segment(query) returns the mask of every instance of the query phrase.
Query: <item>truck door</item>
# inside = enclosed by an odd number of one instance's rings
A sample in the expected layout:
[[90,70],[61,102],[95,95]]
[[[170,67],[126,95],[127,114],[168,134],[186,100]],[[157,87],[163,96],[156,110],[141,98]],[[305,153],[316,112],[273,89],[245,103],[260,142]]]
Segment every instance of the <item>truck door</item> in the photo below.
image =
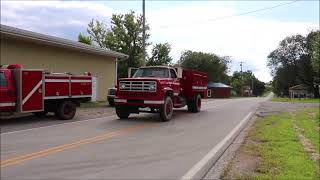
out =
[[20,72],[20,89],[21,87],[20,93],[19,100],[18,100],[21,113],[22,112],[32,112],[43,111],[44,109],[44,92],[43,94],[44,88],[44,78],[43,71],[41,70],[30,70],[22,69]]
[[7,70],[3,71],[0,71],[0,112],[14,112],[16,109],[16,93],[14,85],[13,80],[11,73],[11,71]]
[[174,79],[173,80],[172,87],[174,95],[174,96],[178,96],[180,93],[180,81],[177,77],[176,73],[174,69],[170,69],[170,78]]

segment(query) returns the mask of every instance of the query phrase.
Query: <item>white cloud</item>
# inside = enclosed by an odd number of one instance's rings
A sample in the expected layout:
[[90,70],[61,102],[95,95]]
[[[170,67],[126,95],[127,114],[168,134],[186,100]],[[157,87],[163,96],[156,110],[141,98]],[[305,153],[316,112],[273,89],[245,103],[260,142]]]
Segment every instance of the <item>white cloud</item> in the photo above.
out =
[[[297,34],[306,34],[312,28],[317,27],[317,24],[297,22],[283,22],[275,20],[269,20],[247,16],[243,16],[228,18],[221,20],[214,20],[215,18],[229,16],[235,14],[234,10],[231,6],[226,7],[216,6],[211,2],[206,2],[199,6],[177,6],[162,10],[157,10],[148,12],[148,21],[151,27],[151,42],[169,42],[172,46],[172,55],[175,59],[179,59],[181,50],[191,50],[208,52],[212,52],[222,56],[226,55],[231,56],[236,61],[245,61],[244,70],[252,70],[257,77],[264,81],[272,80],[266,64],[267,55],[278,46],[279,41],[287,36]],[[237,62],[233,65],[232,70],[240,70],[239,64]]]
[[[177,61],[183,50],[192,50],[197,51],[212,52],[222,56],[226,55],[231,56],[235,62],[231,67],[231,70],[239,70],[239,64],[235,61],[245,61],[244,70],[252,70],[259,79],[265,81],[272,80],[266,64],[267,55],[278,46],[279,41],[287,36],[295,34],[306,34],[311,28],[319,26],[315,24],[300,22],[284,22],[275,20],[258,18],[251,16],[243,16],[228,18],[221,20],[214,19],[235,14],[235,7],[233,2],[202,2],[204,1],[180,6],[170,6],[157,9],[147,9],[147,21],[150,25],[151,31],[151,37],[150,41],[154,43],[167,42],[172,45],[172,50],[171,54]],[[87,24],[92,18],[106,21],[110,20],[112,13],[123,13],[123,11],[115,10],[100,2],[70,1],[35,1],[31,2],[21,1],[1,1],[1,23],[21,28],[53,35],[61,36],[67,38],[76,39],[78,33],[85,31]]]
[[[113,9],[99,2],[77,1],[1,1],[1,23],[25,29],[44,33],[48,33],[52,35],[59,35],[57,34],[68,36],[67,34],[73,32],[68,32],[64,34],[63,31],[73,30],[80,27],[79,31],[85,30],[88,23],[91,19],[97,19],[105,21],[110,19],[111,15],[114,13],[118,13],[122,12]],[[79,33],[78,31],[73,33]]]

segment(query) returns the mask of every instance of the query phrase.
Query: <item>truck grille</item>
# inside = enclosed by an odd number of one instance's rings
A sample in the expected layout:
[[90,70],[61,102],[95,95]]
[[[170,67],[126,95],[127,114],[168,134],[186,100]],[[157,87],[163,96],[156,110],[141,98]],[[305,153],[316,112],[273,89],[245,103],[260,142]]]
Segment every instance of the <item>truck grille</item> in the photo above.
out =
[[146,92],[156,92],[157,87],[155,86],[157,85],[156,81],[120,81],[119,83],[119,87],[120,91],[129,91]]

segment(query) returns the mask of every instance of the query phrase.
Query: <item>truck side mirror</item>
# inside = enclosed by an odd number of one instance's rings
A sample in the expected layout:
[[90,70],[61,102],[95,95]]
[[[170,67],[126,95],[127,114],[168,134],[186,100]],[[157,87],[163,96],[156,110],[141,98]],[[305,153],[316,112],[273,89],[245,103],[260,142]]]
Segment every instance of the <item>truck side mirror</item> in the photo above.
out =
[[181,67],[176,67],[175,69],[177,73],[177,76],[178,78],[182,78],[182,74],[183,70]]

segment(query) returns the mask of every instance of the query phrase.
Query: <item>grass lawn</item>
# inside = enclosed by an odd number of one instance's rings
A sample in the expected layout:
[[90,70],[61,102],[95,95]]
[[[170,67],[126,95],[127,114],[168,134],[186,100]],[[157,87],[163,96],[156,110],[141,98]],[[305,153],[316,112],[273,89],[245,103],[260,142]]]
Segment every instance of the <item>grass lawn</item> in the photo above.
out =
[[294,128],[294,124],[305,130],[303,135],[313,144],[318,153],[319,151],[319,111],[316,107],[312,109],[304,110],[299,112],[289,113],[283,113],[278,115],[274,115],[259,119],[256,121],[248,135],[248,142],[254,142],[244,144],[245,153],[249,154],[251,156],[259,158],[259,162],[254,172],[248,175],[247,174],[243,176],[239,175],[239,179],[315,179],[319,179],[319,163],[312,160],[300,142],[298,137],[297,132]]
[[318,98],[300,98],[302,99],[296,98],[291,99],[289,98],[276,97],[272,98],[272,101],[277,102],[285,102],[300,103],[320,103],[320,99]]
[[320,134],[319,136],[320,130],[319,132],[320,122],[319,109],[317,108],[313,108],[315,109],[309,109],[295,113],[294,114],[294,120],[296,124],[299,128],[303,129],[303,134],[306,138],[310,140],[310,141],[317,151],[319,154],[320,152]]

